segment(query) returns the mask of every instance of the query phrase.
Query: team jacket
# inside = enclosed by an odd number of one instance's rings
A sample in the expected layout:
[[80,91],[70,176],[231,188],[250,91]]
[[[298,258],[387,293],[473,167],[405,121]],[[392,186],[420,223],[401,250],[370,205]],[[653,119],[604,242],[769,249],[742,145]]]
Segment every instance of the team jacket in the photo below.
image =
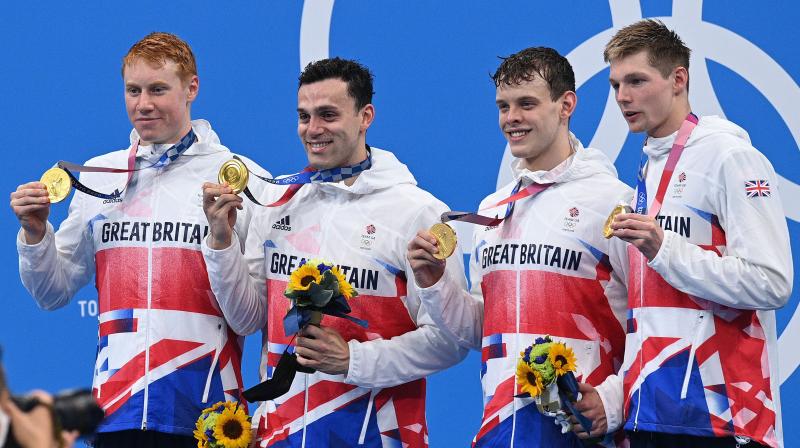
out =
[[[419,230],[437,223],[446,206],[418,187],[410,172],[390,152],[372,148],[373,167],[359,175],[351,187],[341,183],[307,184],[284,206],[263,209],[251,222],[244,258],[236,244],[217,252],[203,245],[212,287],[224,309],[230,304],[251,310],[234,324],[244,334],[263,328],[262,379],[269,378],[292,337],[284,336],[283,319],[290,304],[283,294],[290,274],[303,259],[323,258],[338,265],[360,295],[350,301],[353,316],[369,321],[365,329],[346,320],[324,316],[322,325],[336,329],[349,344],[350,360],[348,375],[306,374],[298,373],[288,394],[263,404],[254,419],[260,447],[323,447],[328,446],[427,447],[425,411],[425,376],[459,362],[467,353],[438,330],[421,304],[413,282],[406,283],[411,271],[406,259],[407,244]],[[463,274],[463,266],[456,261],[450,269]]]
[[[609,260],[609,241],[602,237],[603,223],[618,201],[630,199],[631,190],[618,180],[613,165],[599,150],[585,148],[571,135],[576,153],[551,171],[532,172],[520,168],[517,160],[512,166],[516,180],[483,200],[480,207],[490,206],[511,195],[513,187],[521,180],[523,188],[533,182],[555,184],[536,196],[517,201],[512,216],[496,227],[475,226],[470,264],[471,294],[462,289],[448,273],[436,284],[422,291],[421,295],[435,321],[463,346],[481,350],[484,409],[481,426],[472,445],[477,447],[577,447],[582,445],[572,433],[563,435],[553,420],[540,414],[531,398],[513,398],[520,393],[515,379],[516,365],[522,351],[539,336],[549,335],[573,348],[577,358],[577,379],[597,386],[609,375],[617,372],[623,357],[624,332],[623,325],[626,302],[624,284],[618,272],[623,260]],[[481,212],[486,216],[505,215],[505,205]]]
[[[217,401],[238,399],[241,389],[240,363],[243,340],[230,329],[210,288],[201,251],[201,242],[209,229],[202,207],[202,183],[216,181],[219,167],[232,156],[205,120],[191,122],[199,140],[167,167],[146,169],[137,172],[120,200],[104,200],[78,192],[74,194],[67,217],[55,234],[50,223],[44,240],[34,246],[25,244],[21,230],[17,240],[20,274],[24,285],[42,308],[50,310],[64,306],[95,275],[99,309],[99,336],[93,386],[95,396],[108,415],[99,432],[139,429],[190,435],[201,410]],[[82,173],[81,182],[97,191],[109,193],[124,186],[128,174]],[[86,165],[109,167],[127,167],[129,148],[93,158]],[[138,147],[136,158],[137,167],[151,166],[170,145]],[[237,223],[237,232],[244,236],[251,213],[248,202]],[[131,145],[139,139],[135,129],[131,134]]]
[[[751,145],[746,131],[719,117],[703,117],[692,133],[670,180],[657,221],[664,231],[664,241],[655,258],[649,262],[633,246],[625,247],[630,259],[628,276],[629,306],[624,374],[624,395],[602,397],[616,401],[604,406],[625,408],[625,429],[714,437],[743,436],[772,447],[782,446],[776,332],[774,310],[784,305],[790,295],[793,275],[788,232],[776,184],[777,176],[767,159]],[[648,158],[646,185],[651,203],[675,135],[662,138],[649,138],[644,150]],[[609,382],[620,382],[615,376]]]

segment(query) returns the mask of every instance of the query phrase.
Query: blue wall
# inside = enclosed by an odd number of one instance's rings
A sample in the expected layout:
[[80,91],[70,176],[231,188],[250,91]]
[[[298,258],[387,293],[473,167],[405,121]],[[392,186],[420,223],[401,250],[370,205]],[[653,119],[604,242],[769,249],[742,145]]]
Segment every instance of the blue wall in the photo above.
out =
[[[795,254],[800,254],[800,178],[798,146],[800,139],[800,62],[796,48],[800,4],[794,2],[621,0],[540,2],[326,1],[309,2],[204,2],[200,1],[66,2],[5,3],[0,12],[0,38],[3,42],[0,75],[0,134],[3,138],[4,175],[0,179],[0,191],[12,192],[17,185],[34,179],[59,159],[81,162],[91,156],[126,146],[130,126],[125,115],[120,70],[121,59],[131,44],[149,32],[160,30],[177,33],[191,43],[198,59],[201,87],[192,117],[209,119],[227,146],[254,159],[274,173],[288,173],[304,165],[304,154],[295,134],[296,78],[304,60],[332,55],[358,59],[374,70],[377,118],[369,133],[369,143],[392,150],[409,166],[421,185],[456,209],[473,209],[481,198],[495,189],[506,143],[498,130],[493,85],[488,76],[498,65],[498,57],[532,45],[552,46],[569,57],[577,73],[579,105],[571,126],[580,139],[606,151],[615,160],[622,179],[632,184],[642,136],[629,136],[615,104],[605,111],[609,90],[600,50],[615,29],[642,17],[661,17],[678,31],[692,48],[692,103],[696,112],[722,114],[745,127],[785,180],[781,184]],[[12,387],[19,392],[36,387],[51,390],[90,384],[96,341],[96,290],[85,287],[66,308],[53,312],[39,311],[18,280],[14,239],[18,225],[8,206],[0,211],[0,259],[4,289],[0,319],[0,338]],[[474,353],[460,365],[430,378],[429,408],[430,446],[467,446],[478,427],[481,411],[478,355]],[[781,352],[783,408],[786,446],[800,443],[792,423],[800,417],[800,382],[795,374],[800,352],[789,347],[800,342],[800,321],[793,322],[800,289],[778,316]],[[249,386],[257,381],[258,336],[247,338],[245,380]],[[50,220],[58,224],[65,216],[66,204],[54,206]]]

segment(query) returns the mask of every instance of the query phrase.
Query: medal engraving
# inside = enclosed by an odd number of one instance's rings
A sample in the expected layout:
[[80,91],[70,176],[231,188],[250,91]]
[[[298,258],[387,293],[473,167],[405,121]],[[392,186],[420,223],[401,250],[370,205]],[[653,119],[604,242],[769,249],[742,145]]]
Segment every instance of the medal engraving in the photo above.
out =
[[615,207],[609,215],[603,227],[603,234],[606,239],[610,239],[613,235],[613,230],[611,227],[611,225],[614,221],[617,215],[625,213],[632,213],[633,209],[628,205],[624,204],[620,204]]
[[246,166],[241,161],[233,159],[224,163],[220,169],[218,177],[219,183],[223,184],[227,183],[233,190],[234,195],[240,193],[247,187],[249,176],[249,172]]
[[49,198],[51,203],[56,203],[61,201],[67,197],[71,189],[71,181],[67,173],[62,168],[55,167],[46,171],[42,176],[40,182],[44,183],[47,189]]
[[444,260],[453,254],[457,243],[457,236],[454,230],[449,225],[442,223],[436,223],[428,230],[436,239],[439,252],[432,255],[437,259]]

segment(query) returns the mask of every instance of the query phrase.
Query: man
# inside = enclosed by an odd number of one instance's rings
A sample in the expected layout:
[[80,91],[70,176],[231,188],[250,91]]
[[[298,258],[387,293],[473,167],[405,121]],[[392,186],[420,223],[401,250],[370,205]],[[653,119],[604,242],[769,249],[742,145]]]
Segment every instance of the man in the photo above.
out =
[[[64,306],[95,274],[99,306],[99,340],[93,388],[108,417],[100,428],[95,447],[158,446],[196,446],[191,434],[201,410],[219,400],[237,400],[241,390],[240,361],[243,341],[228,326],[210,289],[199,245],[208,229],[198,188],[204,181],[216,179],[219,167],[232,156],[205,120],[190,121],[191,105],[198,95],[199,83],[194,56],[189,46],[175,35],[154,32],[135,44],[124,58],[122,67],[127,114],[134,128],[130,136],[131,147],[94,158],[86,165],[123,168],[135,163],[137,170],[125,188],[128,174],[84,172],[79,181],[89,189],[105,194],[119,189],[125,192],[105,200],[76,191],[67,217],[56,234],[47,219],[51,205],[45,185],[39,182],[24,183],[11,196],[11,206],[22,227],[17,239],[20,274],[24,285],[42,308],[50,310]],[[249,207],[242,213],[236,230],[244,236],[250,215]]]
[[[563,447],[582,446],[575,434],[561,434],[560,426],[538,412],[533,399],[514,397],[522,392],[514,377],[521,352],[539,337],[547,335],[572,347],[577,357],[577,377],[596,386],[617,369],[623,357],[625,292],[615,261],[608,258],[608,242],[601,233],[608,211],[631,193],[617,178],[612,163],[598,150],[583,147],[569,130],[569,121],[577,102],[573,69],[567,60],[551,48],[528,48],[504,59],[494,75],[500,127],[515,159],[511,167],[515,180],[482,200],[480,207],[487,216],[510,216],[498,225],[474,227],[473,238],[474,253],[470,262],[471,295],[460,287],[458,279],[444,269],[456,260],[439,261],[433,256],[438,250],[434,237],[422,230],[408,246],[408,256],[425,305],[439,325],[463,346],[481,350],[483,363],[481,372],[484,394],[484,414],[474,447],[520,446]],[[516,200],[511,211],[495,204],[515,194],[538,186],[545,187],[537,195]]]
[[[410,271],[405,259],[405,246],[417,231],[434,223],[447,206],[416,186],[412,173],[390,152],[366,145],[366,134],[374,118],[372,76],[366,67],[352,61],[335,58],[310,63],[300,75],[298,94],[298,133],[312,169],[321,173],[358,172],[356,176],[305,185],[284,205],[267,208],[252,221],[243,258],[230,225],[237,221],[236,210],[243,202],[226,186],[204,185],[205,208],[212,229],[203,250],[213,290],[226,310],[226,302],[243,303],[251,310],[247,320],[236,323],[244,333],[263,329],[262,377],[271,378],[280,355],[295,342],[299,364],[317,370],[312,374],[298,373],[288,394],[263,404],[255,421],[259,446],[321,447],[326,446],[428,446],[425,413],[425,376],[455,364],[466,354],[435,327],[419,300],[415,286],[405,283]],[[336,264],[360,295],[348,301],[355,317],[369,321],[366,329],[347,320],[325,316],[319,326],[309,326],[295,338],[285,336],[282,320],[290,303],[283,295],[290,274],[302,261],[320,257]],[[454,274],[463,269],[459,263],[453,263]]]
[[[604,395],[605,409],[623,409],[632,447],[701,447],[782,446],[776,335],[774,310],[784,305],[790,295],[793,275],[787,226],[776,187],[778,178],[768,160],[752,146],[745,130],[719,117],[694,117],[688,98],[690,51],[676,34],[657,20],[644,20],[621,29],[606,46],[604,56],[611,66],[610,82],[630,131],[647,133],[634,213],[619,215],[613,223],[614,235],[627,243],[629,305],[627,347],[623,368],[625,389],[615,377],[618,393]],[[609,426],[618,425],[609,418]]]

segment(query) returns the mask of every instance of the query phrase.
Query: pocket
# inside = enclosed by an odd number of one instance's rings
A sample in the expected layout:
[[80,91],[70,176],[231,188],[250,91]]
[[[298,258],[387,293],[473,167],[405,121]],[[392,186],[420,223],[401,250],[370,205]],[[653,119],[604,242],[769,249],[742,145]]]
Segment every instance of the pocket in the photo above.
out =
[[711,318],[711,313],[704,311],[699,311],[695,318],[692,334],[690,341],[690,350],[681,390],[680,399],[684,400],[688,393],[688,387],[692,372],[695,357],[696,349],[700,342],[705,329],[708,325],[707,321]]

